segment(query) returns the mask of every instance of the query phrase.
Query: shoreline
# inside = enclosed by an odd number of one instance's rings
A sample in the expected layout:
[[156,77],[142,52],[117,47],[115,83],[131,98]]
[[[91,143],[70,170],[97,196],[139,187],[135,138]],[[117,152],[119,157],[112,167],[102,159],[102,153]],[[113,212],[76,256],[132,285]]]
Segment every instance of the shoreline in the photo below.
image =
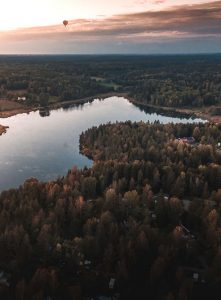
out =
[[128,101],[129,101],[134,104],[137,105],[158,110],[162,110],[167,112],[171,112],[184,114],[195,117],[196,118],[200,118],[209,122],[214,123],[221,123],[221,116],[216,115],[212,116],[208,111],[203,111],[201,110],[207,109],[208,110],[215,107],[215,106],[206,107],[200,108],[192,107],[194,108],[187,108],[189,107],[183,108],[170,107],[151,105],[153,104],[146,104],[138,101],[128,96],[127,97]]
[[121,92],[123,93],[117,92],[108,92],[110,93],[99,94],[92,96],[87,97],[73,100],[65,101],[52,104],[51,104],[47,107],[50,109],[56,109],[61,108],[64,106],[69,105],[80,104],[84,104],[88,102],[92,101],[96,99],[107,98],[116,96],[119,97],[127,97],[127,93]]
[[16,109],[1,111],[0,114],[0,118],[6,118],[14,116],[18,114],[28,113],[42,109],[48,109],[50,110],[62,108],[62,107],[67,105],[82,104],[86,103],[95,99],[112,97],[114,96],[123,97],[127,97],[127,94],[122,92],[123,93],[115,92],[112,92],[108,93],[100,94],[93,96],[91,96],[83,98],[72,100],[54,103],[49,104],[47,107],[39,107],[33,106]]
[[28,108],[24,108],[11,110],[5,110],[7,111],[0,112],[0,118],[7,118],[20,114],[27,113],[27,114],[33,111],[35,111],[39,109],[35,107],[30,108],[32,107]]
[[[24,113],[28,114],[35,111],[42,109],[50,109],[48,110],[58,109],[68,105],[83,104],[91,101],[91,102],[95,99],[107,98],[112,96],[127,97],[127,93],[111,92],[109,93],[101,94],[95,95],[97,96],[92,96],[79,99],[72,100],[55,103],[51,104],[47,107],[46,108],[40,107],[27,107],[3,111],[0,112],[0,118],[4,119],[7,118],[18,115],[19,114],[24,114]],[[5,133],[9,127],[8,126],[4,126],[0,124],[0,136]]]
[[49,104],[47,107],[27,107],[11,110],[0,112],[0,118],[6,118],[14,116],[18,114],[27,113],[41,109],[50,109],[48,110],[58,109],[67,106],[84,104],[91,101],[91,102],[96,99],[108,98],[114,96],[127,98],[126,99],[130,102],[136,105],[152,109],[164,111],[168,113],[172,113],[185,114],[190,117],[192,116],[196,118],[200,118],[208,121],[214,123],[221,123],[221,116],[215,115],[214,116],[209,113],[210,108],[215,108],[215,106],[206,107],[200,108],[192,107],[194,108],[180,108],[172,107],[158,106],[150,104],[146,104],[136,100],[128,95],[128,93],[124,92],[108,92],[110,93],[99,94],[92,96],[87,97],[78,99],[54,103]]

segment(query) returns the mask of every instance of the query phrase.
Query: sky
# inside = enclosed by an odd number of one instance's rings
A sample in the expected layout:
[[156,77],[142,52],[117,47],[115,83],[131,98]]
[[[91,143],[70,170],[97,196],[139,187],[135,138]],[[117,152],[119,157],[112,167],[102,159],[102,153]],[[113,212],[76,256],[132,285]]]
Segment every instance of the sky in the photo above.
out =
[[[221,1],[196,0],[72,0],[8,0],[1,3],[0,12],[0,54],[110,54],[114,53],[133,54],[194,53],[206,53],[221,52]],[[62,23],[64,19],[70,21],[66,29]]]

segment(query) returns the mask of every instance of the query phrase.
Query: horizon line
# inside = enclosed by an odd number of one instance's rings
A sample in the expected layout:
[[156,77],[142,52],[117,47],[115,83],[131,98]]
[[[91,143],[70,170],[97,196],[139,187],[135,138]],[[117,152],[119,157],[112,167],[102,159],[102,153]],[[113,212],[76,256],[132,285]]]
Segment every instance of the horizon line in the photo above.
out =
[[190,52],[182,53],[178,52],[166,53],[87,53],[89,54],[82,53],[84,54],[78,53],[52,53],[30,53],[32,54],[24,53],[17,54],[15,53],[10,53],[8,54],[4,53],[0,53],[0,56],[171,56],[175,55],[179,56],[186,55],[221,55],[221,51],[219,52]]

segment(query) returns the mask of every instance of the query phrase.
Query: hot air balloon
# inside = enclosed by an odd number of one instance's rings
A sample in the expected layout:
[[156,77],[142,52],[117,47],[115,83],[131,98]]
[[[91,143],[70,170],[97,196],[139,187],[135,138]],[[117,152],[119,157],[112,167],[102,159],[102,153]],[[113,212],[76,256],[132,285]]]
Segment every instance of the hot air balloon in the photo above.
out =
[[66,20],[65,21],[64,19],[63,24],[65,27],[68,25],[68,21]]

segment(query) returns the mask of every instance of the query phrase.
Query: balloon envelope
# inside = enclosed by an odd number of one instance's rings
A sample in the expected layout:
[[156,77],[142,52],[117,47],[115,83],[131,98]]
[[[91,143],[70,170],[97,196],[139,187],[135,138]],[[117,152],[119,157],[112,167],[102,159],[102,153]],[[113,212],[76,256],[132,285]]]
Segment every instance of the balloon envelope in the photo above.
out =
[[68,21],[66,20],[65,21],[64,19],[63,24],[65,27],[68,25]]

